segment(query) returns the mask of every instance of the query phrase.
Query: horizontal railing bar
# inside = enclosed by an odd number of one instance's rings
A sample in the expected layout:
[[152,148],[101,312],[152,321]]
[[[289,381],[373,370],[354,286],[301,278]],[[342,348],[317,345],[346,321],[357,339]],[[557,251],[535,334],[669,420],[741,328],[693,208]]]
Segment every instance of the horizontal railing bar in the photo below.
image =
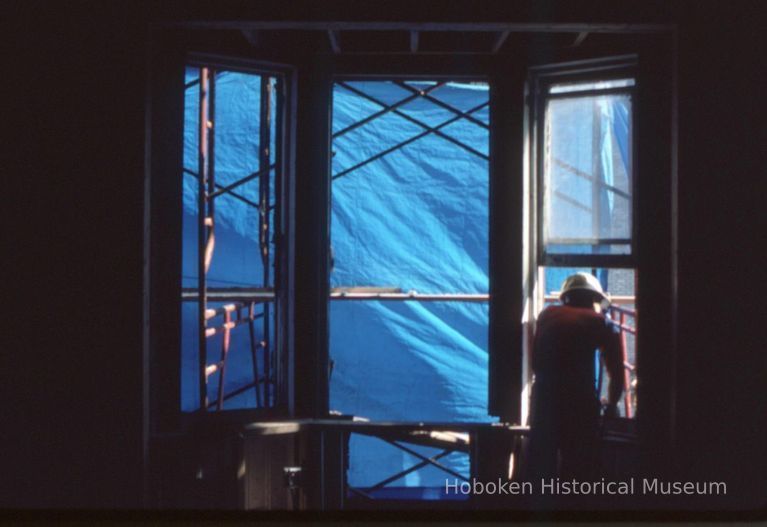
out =
[[[490,301],[490,294],[478,294],[468,293],[423,294],[415,292],[402,293],[386,292],[375,292],[377,288],[359,288],[360,292],[350,292],[355,290],[347,287],[331,288],[330,300],[395,300],[405,301],[409,300],[422,301],[449,301],[482,302]],[[272,288],[209,288],[206,293],[207,298],[209,302],[238,300],[243,301],[266,302],[274,300],[276,294]],[[182,288],[182,301],[195,301],[200,297],[196,288]],[[380,288],[386,291],[390,291],[397,288]],[[224,308],[218,308],[217,313],[223,312]]]
[[[450,431],[470,433],[477,430],[492,429],[507,432],[513,435],[527,435],[531,431],[528,426],[513,425],[505,422],[494,423],[470,421],[435,422],[431,421],[385,421],[371,420],[355,416],[351,419],[334,418],[332,413],[329,418],[307,419],[296,419],[283,421],[255,422],[245,425],[244,433],[267,434],[290,433],[314,426],[321,427],[331,427],[336,430],[341,430],[373,437],[391,438],[393,434],[411,433],[418,431]],[[410,443],[411,437],[405,438],[399,435],[395,439],[405,442]]]
[[[633,314],[635,313],[624,308],[618,308],[617,306],[629,304],[634,304],[636,300],[636,296],[616,295],[610,297],[611,303],[611,308],[621,309],[627,312],[627,314]],[[544,302],[550,302],[559,301],[560,291],[555,291],[550,294],[544,296]]]
[[619,304],[617,305],[611,305],[610,308],[615,310],[632,316],[636,316],[636,310],[627,308],[621,307],[621,304],[625,305],[629,304],[633,304],[635,301],[633,297],[627,297],[632,299],[631,303],[627,301],[619,303],[614,301],[613,304]]
[[[266,302],[273,301],[275,297],[275,293],[273,288],[248,288],[233,287],[229,288],[209,288],[205,291],[208,302],[227,301],[237,301]],[[197,288],[182,288],[181,301],[195,301],[199,299],[199,292]]]
[[[631,296],[616,296],[611,298],[611,305],[606,309],[610,310],[614,310],[625,314],[629,316],[636,317],[636,311],[631,309],[620,307],[620,304],[626,305],[627,304],[635,304],[635,297]],[[622,330],[632,334],[636,336],[636,328],[622,324],[615,320],[612,321]],[[544,298],[544,302],[555,302],[559,301],[558,293],[557,295],[546,295]]]
[[[490,294],[452,293],[421,294],[416,292],[402,293],[351,292],[346,288],[333,288],[330,295],[330,300],[350,300],[441,301],[485,302],[490,300]],[[275,297],[274,289],[269,288],[210,288],[207,292],[208,301],[212,302],[230,300],[272,301]],[[635,304],[635,296],[627,296],[617,295],[610,297],[612,309],[618,310],[630,315],[636,315],[635,311],[620,307],[622,305]],[[196,301],[199,296],[197,290],[192,288],[183,288],[182,293],[182,301]],[[559,300],[559,292],[544,296],[544,302],[555,302]],[[218,315],[223,312],[225,308],[219,308],[215,311]],[[237,309],[247,307],[240,305]]]
[[393,301],[446,301],[475,302],[487,302],[490,298],[489,294],[429,294],[407,293],[330,293],[330,300],[370,300]]
[[623,331],[630,333],[634,336],[636,334],[636,330],[634,328],[621,324],[616,321],[611,321]]
[[402,289],[399,287],[390,286],[386,287],[364,286],[341,286],[339,287],[335,287],[331,289],[331,293],[364,293],[368,294],[375,293],[403,293]]

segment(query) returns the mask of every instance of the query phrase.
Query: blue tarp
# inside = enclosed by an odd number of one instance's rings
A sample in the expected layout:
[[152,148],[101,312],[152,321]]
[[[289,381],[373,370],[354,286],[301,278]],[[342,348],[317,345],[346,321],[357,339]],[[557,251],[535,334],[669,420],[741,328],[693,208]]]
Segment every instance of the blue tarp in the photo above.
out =
[[[332,182],[331,242],[336,256],[331,286],[389,286],[420,293],[488,293],[488,160],[435,134],[429,134]],[[330,354],[335,363],[331,386],[331,409],[379,420],[414,421],[491,421],[487,414],[487,344],[488,304],[406,302],[336,301],[331,303]],[[334,140],[333,174],[338,174],[391,147],[424,132],[425,128],[395,113],[389,113]],[[353,436],[350,484],[365,487],[418,462],[415,458],[375,439]],[[333,132],[337,132],[382,108],[338,85],[334,91]],[[488,100],[487,85],[450,84],[433,91],[434,96],[464,112]],[[439,130],[486,155],[488,147],[488,130],[475,123],[459,120]],[[435,127],[456,115],[430,101],[419,99],[400,108],[403,114]],[[355,82],[352,86],[388,104],[407,97],[410,92],[389,82]],[[446,474],[430,467],[404,477],[405,486],[444,486]],[[452,455],[443,459],[444,464],[467,475],[468,456]],[[473,115],[482,122],[488,123],[487,107]],[[433,456],[434,449],[416,449]],[[429,83],[411,85],[425,90]]]

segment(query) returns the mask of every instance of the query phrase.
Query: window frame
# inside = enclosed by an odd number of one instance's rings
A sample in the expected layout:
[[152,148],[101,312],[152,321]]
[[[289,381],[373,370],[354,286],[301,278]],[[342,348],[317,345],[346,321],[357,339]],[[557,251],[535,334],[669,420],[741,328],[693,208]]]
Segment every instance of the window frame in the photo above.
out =
[[[535,200],[535,228],[536,262],[538,266],[556,267],[628,268],[637,269],[637,211],[636,200],[638,165],[636,118],[640,113],[637,107],[637,92],[639,81],[635,55],[531,67],[528,79],[530,97],[528,104],[531,114],[528,130],[529,136],[532,140],[531,151],[532,156],[530,167],[533,173]],[[631,234],[629,254],[601,254],[547,253],[545,241],[545,195],[544,174],[546,107],[549,100],[607,95],[628,94],[631,98],[631,124]],[[550,94],[548,90],[553,84],[597,82],[615,80],[632,78],[635,84],[631,86]]]
[[[532,373],[530,361],[537,317],[544,305],[543,276],[546,268],[572,267],[633,270],[635,278],[635,305],[638,305],[641,291],[638,280],[640,265],[638,242],[640,211],[637,202],[639,158],[637,150],[639,131],[637,116],[641,115],[638,100],[642,87],[637,54],[590,59],[533,66],[528,68],[525,85],[525,119],[524,130],[527,142],[525,149],[525,177],[526,193],[525,202],[527,227],[523,229],[524,249],[522,254],[526,270],[523,274],[525,283],[524,294],[521,371],[523,392],[520,402],[520,416],[525,423],[529,415],[529,399],[532,382]],[[546,253],[544,243],[544,186],[543,182],[545,115],[546,104],[551,98],[547,92],[552,84],[606,81],[633,78],[634,86],[614,89],[594,90],[556,94],[554,98],[563,98],[615,92],[625,93],[630,89],[632,99],[631,168],[632,172],[631,185],[631,254],[588,254]],[[641,348],[637,325],[637,349]]]
[[[494,120],[493,99],[497,90],[494,77],[489,73],[452,73],[440,71],[432,74],[428,73],[405,74],[340,72],[334,72],[330,79],[331,96],[329,101],[330,111],[329,125],[332,129],[334,100],[332,93],[338,83],[349,82],[455,82],[481,82],[486,84],[488,89],[487,112],[488,110],[487,155],[487,180],[488,190],[487,213],[488,293],[462,292],[456,295],[487,295],[487,299],[481,302],[488,305],[488,316],[486,329],[488,360],[488,378],[492,379],[491,366],[491,339],[493,319],[492,314],[491,274],[492,262],[491,256],[493,243],[492,234],[492,193],[494,168],[493,163],[494,158],[493,149]],[[332,213],[333,203],[332,173],[333,135],[331,130],[328,148],[330,163],[328,178],[330,182],[328,193],[327,211],[329,218]],[[326,299],[328,336],[330,325],[330,303],[334,300],[331,284],[330,271],[326,277],[328,294]],[[409,292],[395,293],[403,298],[390,299],[385,301],[405,302],[410,301],[430,302],[416,298],[404,298],[410,296]],[[366,284],[359,289],[371,288],[380,290],[372,293],[386,293],[387,287],[380,284]],[[330,252],[332,237],[331,223],[328,219],[328,235],[326,241],[326,249]],[[354,298],[358,302],[380,302],[381,298]],[[487,416],[494,416],[491,399],[488,393]],[[330,374],[329,372],[326,398],[329,404],[330,394]],[[478,301],[469,299],[460,302],[474,303]],[[327,343],[328,357],[330,352],[329,337]]]
[[[295,125],[295,67],[287,64],[207,53],[189,52],[183,58],[183,72],[188,68],[209,68],[215,71],[225,71],[276,78],[277,86],[275,116],[273,124],[277,151],[275,161],[275,207],[270,236],[274,238],[273,299],[268,302],[273,304],[274,320],[270,323],[274,341],[272,346],[274,361],[274,389],[272,404],[268,406],[230,409],[200,408],[191,412],[186,412],[181,409],[180,390],[176,412],[181,418],[182,423],[195,421],[199,419],[220,419],[217,414],[225,414],[236,420],[248,421],[255,419],[289,415],[292,404],[292,385],[293,339],[288,325],[292,315],[292,302],[289,297],[293,281],[293,250],[294,240],[293,213],[295,168]],[[179,338],[177,375],[180,389],[182,343]],[[179,201],[184,194],[179,191]],[[198,342],[200,352],[204,347]],[[205,376],[201,369],[199,377]],[[180,169],[184,171],[183,160]]]

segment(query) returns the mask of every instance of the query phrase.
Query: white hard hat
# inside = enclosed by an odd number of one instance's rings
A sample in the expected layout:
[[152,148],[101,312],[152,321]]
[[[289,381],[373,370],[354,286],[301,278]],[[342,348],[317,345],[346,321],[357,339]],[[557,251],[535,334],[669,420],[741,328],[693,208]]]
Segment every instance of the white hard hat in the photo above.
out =
[[602,301],[610,301],[609,296],[604,292],[598,279],[590,273],[581,272],[568,276],[562,285],[560,295],[560,300],[562,300],[564,295],[573,290],[587,290],[592,292],[599,296]]

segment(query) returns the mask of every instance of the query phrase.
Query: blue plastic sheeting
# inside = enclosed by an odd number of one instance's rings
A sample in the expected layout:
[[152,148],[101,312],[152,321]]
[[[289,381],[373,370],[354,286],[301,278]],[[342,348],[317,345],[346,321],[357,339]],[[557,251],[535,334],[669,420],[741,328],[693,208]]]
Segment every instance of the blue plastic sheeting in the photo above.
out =
[[[488,130],[463,118],[439,129],[469,147],[462,147],[432,133],[333,181],[331,239],[335,260],[330,285],[395,287],[420,293],[488,293],[488,161],[470,150],[488,155]],[[331,409],[377,420],[414,421],[493,421],[487,414],[487,303],[428,302],[332,301],[330,312],[330,355],[335,364],[331,380]],[[392,111],[333,140],[333,175],[340,174],[377,154],[425,132],[425,128]],[[417,463],[418,459],[374,438],[352,436],[349,478],[350,485],[367,487]],[[337,85],[334,91],[333,133],[381,110],[380,106]],[[464,112],[488,101],[487,85],[451,84],[434,89],[433,96]],[[398,108],[402,113],[435,128],[456,115],[421,97]],[[410,95],[410,91],[388,82],[355,82],[350,85],[389,105]],[[442,487],[448,474],[431,467],[407,475],[392,485],[427,487]],[[468,476],[468,455],[452,454],[440,460],[446,466]],[[472,115],[487,124],[487,107]],[[414,450],[434,456],[437,450],[414,446]],[[432,83],[412,83],[421,90]]]
[[[488,237],[488,162],[432,133],[333,182],[331,239],[336,261],[331,280],[333,286],[371,285],[399,287],[424,293],[487,293]],[[334,141],[333,173],[337,174],[387,148],[405,141],[425,130],[402,117],[390,113],[348,133]],[[381,108],[336,86],[333,109],[333,131],[339,130]],[[474,87],[449,85],[436,90],[433,95],[456,104],[463,110],[487,100],[487,90]],[[462,120],[444,127],[441,131],[480,151],[487,152],[487,130]],[[436,125],[451,118],[453,114],[432,104],[426,108],[409,102],[400,111],[429,125]],[[367,92],[392,91],[401,99],[409,93],[389,83],[353,83]],[[475,116],[486,122],[488,117],[486,108]]]

